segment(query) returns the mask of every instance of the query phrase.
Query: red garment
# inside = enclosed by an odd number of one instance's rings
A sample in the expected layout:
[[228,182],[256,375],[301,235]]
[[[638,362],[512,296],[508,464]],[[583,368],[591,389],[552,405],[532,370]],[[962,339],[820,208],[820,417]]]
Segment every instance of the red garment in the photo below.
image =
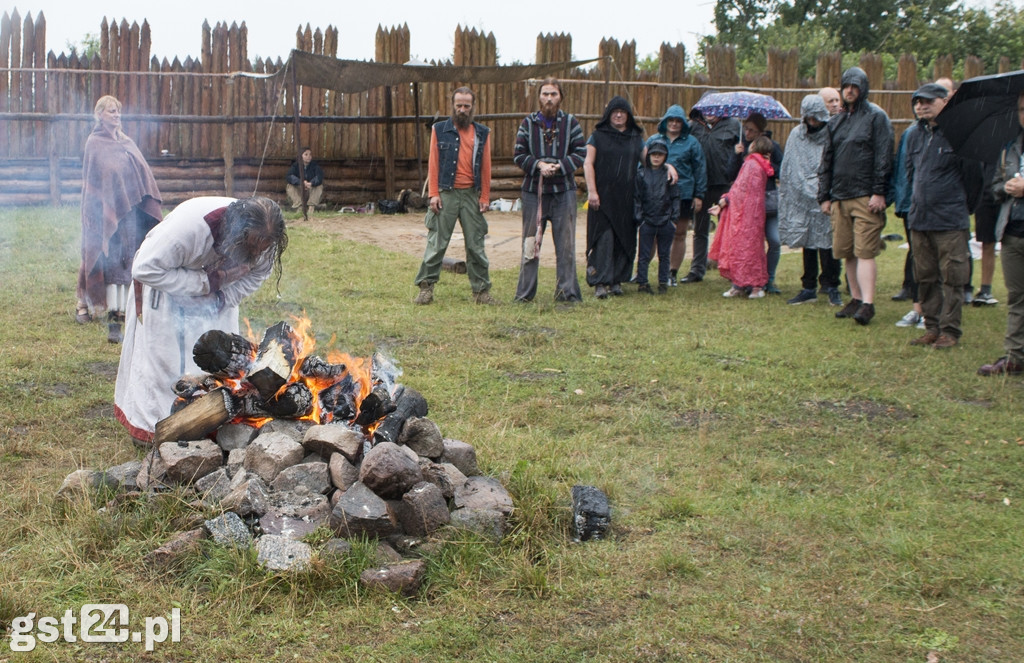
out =
[[765,195],[767,179],[774,174],[769,161],[759,154],[751,153],[745,160],[735,181],[725,197],[727,204],[722,210],[717,230],[709,252],[709,258],[718,262],[719,273],[737,287],[764,287],[768,281],[767,262],[765,247]]
[[[83,160],[81,264],[78,281],[78,298],[91,308],[95,306],[101,310],[106,309],[106,281],[103,263],[109,252],[110,240],[118,230],[120,222],[136,207],[157,221],[162,220],[161,199],[157,184],[147,163],[133,141],[124,135],[118,140],[98,126],[87,139]],[[122,249],[133,255],[143,237],[135,235],[134,228],[125,228],[127,243]],[[133,214],[130,221],[136,221]]]

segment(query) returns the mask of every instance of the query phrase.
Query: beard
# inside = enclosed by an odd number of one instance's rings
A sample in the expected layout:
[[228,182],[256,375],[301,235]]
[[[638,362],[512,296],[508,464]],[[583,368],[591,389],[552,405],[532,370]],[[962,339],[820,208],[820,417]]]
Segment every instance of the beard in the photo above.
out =
[[560,102],[550,101],[552,102],[543,103],[540,110],[543,115],[548,118],[552,118],[556,116],[560,106]]
[[465,114],[453,113],[452,118],[454,124],[460,129],[464,129],[470,126],[473,120],[473,114],[471,112]]

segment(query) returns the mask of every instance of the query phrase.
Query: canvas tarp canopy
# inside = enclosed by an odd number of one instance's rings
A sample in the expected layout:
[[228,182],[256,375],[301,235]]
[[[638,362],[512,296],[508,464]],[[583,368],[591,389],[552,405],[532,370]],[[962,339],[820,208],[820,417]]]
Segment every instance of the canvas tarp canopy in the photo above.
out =
[[392,86],[411,83],[458,82],[465,84],[492,84],[542,78],[596,61],[596,59],[528,65],[490,66],[422,65],[382,63],[339,59],[292,49],[288,62],[278,75],[287,75],[289,71],[294,71],[294,81],[300,85],[330,89],[345,93],[359,92],[382,86]]

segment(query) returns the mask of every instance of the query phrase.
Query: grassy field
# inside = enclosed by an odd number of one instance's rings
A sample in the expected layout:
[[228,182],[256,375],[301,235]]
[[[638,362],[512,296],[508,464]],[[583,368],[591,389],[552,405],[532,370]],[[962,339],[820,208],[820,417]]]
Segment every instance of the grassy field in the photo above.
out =
[[[758,301],[722,299],[726,284],[715,272],[704,283],[671,289],[667,296],[629,295],[561,310],[552,305],[553,270],[543,270],[536,304],[474,307],[465,277],[445,273],[430,307],[412,306],[417,259],[351,243],[303,227],[292,230],[279,295],[269,283],[242,307],[256,329],[305,311],[321,343],[361,355],[386,348],[405,372],[400,381],[423,392],[444,435],[475,444],[483,471],[501,479],[516,499],[513,529],[500,547],[451,531],[429,558],[427,581],[419,598],[401,599],[360,589],[357,575],[373,563],[372,545],[358,544],[352,557],[292,577],[266,574],[249,555],[209,545],[168,573],[146,565],[144,555],[201,517],[176,492],[97,513],[102,501],[64,505],[53,499],[64,476],[80,467],[104,468],[140,456],[111,415],[119,348],[106,343],[105,326],[72,322],[78,261],[78,209],[0,209],[0,274],[0,626],[28,613],[58,617],[87,603],[125,602],[136,622],[180,608],[182,640],[145,651],[141,643],[39,642],[34,653],[15,653],[2,641],[0,661],[452,661],[1009,662],[1024,659],[1024,440],[1024,380],[979,378],[974,369],[1002,354],[1006,306],[965,310],[962,346],[942,352],[907,345],[920,332],[892,325],[909,307],[887,299],[899,287],[904,253],[891,246],[880,258],[878,317],[868,328],[835,318],[826,303],[786,306],[799,286],[800,254],[783,255],[779,279],[786,295]],[[569,537],[570,489],[576,482],[599,486],[613,502],[613,534],[608,541],[573,544]],[[493,272],[495,296],[510,302],[517,270]],[[1006,301],[999,270],[994,295]]]

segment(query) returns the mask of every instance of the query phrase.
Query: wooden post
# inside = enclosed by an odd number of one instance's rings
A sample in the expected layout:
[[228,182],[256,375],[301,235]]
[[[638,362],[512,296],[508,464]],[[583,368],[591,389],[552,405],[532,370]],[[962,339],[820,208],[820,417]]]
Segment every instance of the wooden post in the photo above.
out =
[[290,62],[291,72],[291,97],[294,121],[293,150],[297,155],[297,159],[300,183],[300,189],[303,193],[302,200],[302,212],[304,220],[308,220],[308,207],[305,203],[306,201],[305,188],[301,185],[305,182],[304,173],[304,164],[301,151],[302,145],[299,139],[300,121],[300,106],[297,98],[298,92],[297,76],[296,75],[294,62]]
[[395,132],[393,120],[392,97],[392,88],[388,86],[383,88],[384,98],[385,122],[385,199],[392,200],[396,199],[395,184]]
[[[225,196],[234,197],[234,123],[229,121],[224,126],[222,132],[222,149],[224,165],[224,186]],[[224,97],[223,110],[225,116],[229,118],[234,117],[234,90],[236,82],[233,76],[226,79],[227,90]]]
[[47,127],[47,144],[51,204],[55,206],[59,205],[61,201],[61,182],[59,164],[59,159],[57,153],[57,142],[55,138],[55,122],[50,121]]

